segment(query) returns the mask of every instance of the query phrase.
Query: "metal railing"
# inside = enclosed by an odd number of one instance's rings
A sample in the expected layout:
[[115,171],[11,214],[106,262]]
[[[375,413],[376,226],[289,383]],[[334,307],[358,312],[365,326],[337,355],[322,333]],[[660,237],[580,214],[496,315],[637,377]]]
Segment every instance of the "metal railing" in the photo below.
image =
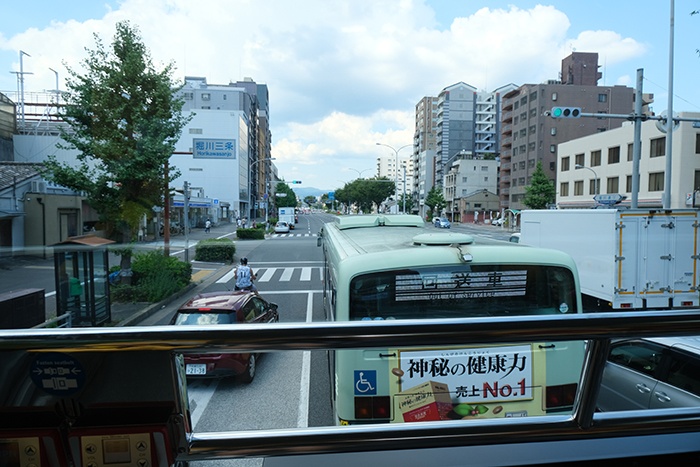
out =
[[[202,433],[189,433],[189,452],[182,453],[178,459],[188,461],[231,457],[310,456],[345,453],[349,456],[368,452],[397,454],[407,450],[464,449],[479,447],[496,449],[523,443],[542,443],[553,446],[559,443],[586,443],[584,449],[594,459],[608,451],[600,448],[600,455],[588,444],[616,438],[638,442],[616,443],[616,457],[659,453],[700,451],[700,407],[605,413],[596,413],[596,400],[611,340],[622,337],[650,337],[700,335],[700,309],[684,312],[646,312],[473,319],[329,323],[284,323],[268,325],[253,325],[111,328],[0,330],[0,350],[44,350],[68,348],[82,350],[120,352],[143,349],[155,349],[183,353],[199,351],[266,351],[433,346],[583,340],[588,341],[582,375],[572,414],[529,417],[520,419],[496,419],[374,425]],[[576,452],[570,444],[562,452]]]

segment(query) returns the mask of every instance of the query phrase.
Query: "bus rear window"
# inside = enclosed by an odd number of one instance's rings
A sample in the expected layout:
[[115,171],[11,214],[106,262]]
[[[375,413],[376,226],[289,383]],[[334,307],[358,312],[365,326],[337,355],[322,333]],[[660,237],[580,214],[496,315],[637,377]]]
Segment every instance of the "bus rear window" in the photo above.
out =
[[453,266],[415,268],[380,272],[356,276],[350,283],[350,320],[454,318],[488,316],[505,316],[577,313],[574,277],[569,269],[560,267],[536,265],[461,265]]

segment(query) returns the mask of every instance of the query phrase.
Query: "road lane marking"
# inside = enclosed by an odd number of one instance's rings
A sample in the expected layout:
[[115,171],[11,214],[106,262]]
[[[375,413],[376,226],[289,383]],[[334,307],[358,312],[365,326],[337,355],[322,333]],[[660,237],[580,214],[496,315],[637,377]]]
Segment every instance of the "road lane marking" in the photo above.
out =
[[289,282],[291,279],[295,268],[284,268],[283,274],[282,275],[280,279],[280,282]]
[[301,273],[300,280],[303,281],[310,281],[311,279],[312,268],[310,267],[304,267],[302,268],[301,269]]
[[217,379],[203,380],[199,381],[204,384],[190,385],[188,383],[187,391],[191,412],[191,425],[194,430],[204,411],[214,394],[219,383],[220,379],[216,378]]
[[[308,428],[309,397],[310,391],[310,350],[303,351],[301,377],[299,411],[298,416],[297,427],[302,428]],[[313,314],[313,294],[309,293],[307,296],[307,309],[306,322],[308,323],[312,322]]]
[[258,282],[269,282],[272,278],[277,268],[267,268],[264,273],[258,280]]

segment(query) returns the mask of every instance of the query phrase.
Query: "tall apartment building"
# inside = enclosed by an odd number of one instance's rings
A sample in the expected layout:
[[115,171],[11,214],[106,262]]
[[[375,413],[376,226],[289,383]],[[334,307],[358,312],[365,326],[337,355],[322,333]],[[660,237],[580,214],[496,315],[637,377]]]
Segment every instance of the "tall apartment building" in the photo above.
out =
[[436,169],[436,184],[442,186],[444,176],[451,162],[459,153],[468,152],[473,152],[474,148],[475,134],[474,129],[476,101],[476,88],[463,82],[459,82],[443,89],[438,96],[437,130]]
[[618,114],[632,113],[634,109],[634,89],[623,86],[597,86],[601,75],[598,71],[598,54],[574,52],[563,60],[560,79],[540,84],[526,84],[505,94],[503,100],[501,140],[500,193],[501,208],[522,209],[526,186],[530,184],[532,174],[538,162],[542,163],[543,169],[551,180],[556,180],[558,145],[576,138],[621,127],[622,119],[600,118],[565,118],[557,119],[547,116],[545,112],[556,106],[580,107],[583,113]]
[[[445,187],[445,180],[455,161],[467,154],[472,158],[485,160],[489,159],[498,160],[501,147],[501,111],[503,95],[517,88],[515,84],[508,84],[490,92],[478,91],[474,87],[462,82],[443,88],[438,97],[424,97],[416,106],[415,118],[414,149],[413,157],[416,174],[413,181],[414,189],[414,211],[424,215],[424,200],[428,192],[435,186]],[[480,190],[475,185],[472,190]]]
[[414,203],[413,209],[414,213],[424,214],[423,203],[427,194],[435,184],[435,169],[437,138],[437,119],[438,97],[425,96],[415,106],[415,128],[413,146],[413,161],[414,175],[411,180],[413,186],[412,191]]

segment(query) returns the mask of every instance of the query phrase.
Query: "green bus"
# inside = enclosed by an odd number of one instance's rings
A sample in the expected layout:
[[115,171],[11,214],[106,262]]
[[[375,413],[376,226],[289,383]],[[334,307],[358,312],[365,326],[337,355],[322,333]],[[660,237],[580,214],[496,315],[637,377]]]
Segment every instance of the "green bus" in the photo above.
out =
[[[567,315],[583,312],[576,266],[569,256],[559,251],[529,247],[455,232],[438,231],[428,228],[419,215],[361,215],[340,217],[324,225],[319,242],[324,252],[324,310],[329,321],[369,321],[439,319],[536,315]],[[334,415],[338,424],[428,421],[477,418],[518,417],[571,412],[579,381],[584,353],[584,343],[567,341],[501,345],[469,344],[432,348],[345,349],[334,351],[330,363]]]

